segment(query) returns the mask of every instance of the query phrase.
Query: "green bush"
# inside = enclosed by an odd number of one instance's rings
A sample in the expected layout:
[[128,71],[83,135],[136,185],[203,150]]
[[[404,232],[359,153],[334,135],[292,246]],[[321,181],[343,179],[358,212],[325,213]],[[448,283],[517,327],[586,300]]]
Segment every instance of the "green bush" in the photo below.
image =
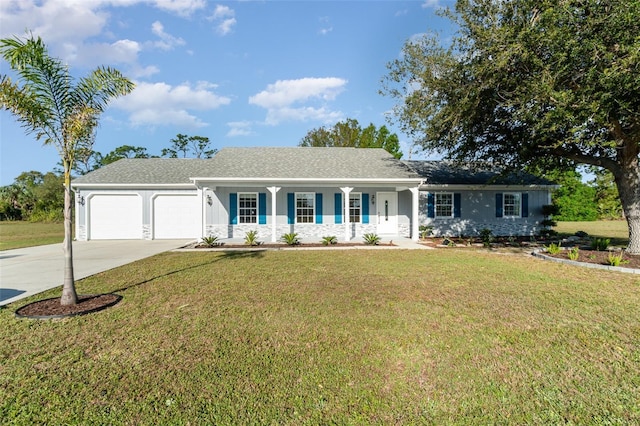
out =
[[202,240],[201,244],[207,247],[216,247],[220,246],[224,244],[223,242],[219,241],[219,237],[211,235],[203,237],[202,236]]
[[429,226],[421,225],[419,227],[419,234],[420,238],[426,238],[430,236],[433,229],[433,226]]
[[337,244],[337,237],[335,236],[323,236],[321,241],[324,246],[325,244],[325,246]]
[[559,243],[557,244],[553,243],[552,243],[547,246],[545,246],[546,251],[550,254],[554,255],[560,253],[561,249],[561,244]]
[[620,266],[620,265],[628,263],[628,261],[627,260],[623,260],[623,255],[621,251],[619,254],[610,253],[608,256],[608,262],[610,266]]
[[606,238],[597,238],[597,237],[591,240],[591,247],[593,250],[600,251],[604,251],[608,248],[610,243],[610,239]]
[[41,223],[59,223],[64,221],[64,217],[63,210],[54,209],[56,210],[36,210],[31,213],[28,218],[28,221],[34,223],[36,222]]
[[297,233],[287,233],[282,235],[281,240],[285,242],[286,244],[291,246],[300,244],[299,238]]
[[250,230],[252,231],[247,231],[245,234],[245,244],[251,246],[256,246],[261,244],[262,243],[258,241],[258,231],[256,230]]
[[579,248],[576,246],[575,246],[571,248],[568,253],[568,256],[570,260],[577,261],[579,257]]
[[370,245],[378,245],[381,239],[377,234],[373,233],[368,233],[363,235],[363,239],[365,244]]
[[494,239],[493,232],[488,228],[483,228],[479,233],[482,242],[484,247],[490,247]]

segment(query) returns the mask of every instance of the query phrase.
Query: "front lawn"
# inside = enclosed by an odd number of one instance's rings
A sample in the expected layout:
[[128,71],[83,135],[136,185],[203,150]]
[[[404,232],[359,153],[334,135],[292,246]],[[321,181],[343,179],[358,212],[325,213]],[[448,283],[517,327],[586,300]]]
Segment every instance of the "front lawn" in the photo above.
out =
[[[167,253],[85,279],[77,284],[80,294],[115,291],[125,297],[118,305],[96,314],[50,322],[16,319],[8,308],[0,310],[0,418],[7,424],[558,424],[638,424],[640,418],[640,282],[636,276],[555,264],[520,255],[501,255],[473,251],[335,250],[220,253]],[[59,290],[38,297],[59,296]]]

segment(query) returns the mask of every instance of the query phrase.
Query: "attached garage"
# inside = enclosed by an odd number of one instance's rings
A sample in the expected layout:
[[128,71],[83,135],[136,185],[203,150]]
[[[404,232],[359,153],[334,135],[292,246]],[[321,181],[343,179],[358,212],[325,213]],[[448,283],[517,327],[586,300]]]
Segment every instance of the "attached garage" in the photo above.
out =
[[172,239],[195,238],[200,238],[202,233],[201,202],[196,192],[192,194],[159,194],[154,196],[152,206],[153,239]]
[[88,238],[96,240],[101,239],[143,239],[143,222],[142,199],[138,194],[96,194],[88,198],[88,217],[90,218],[88,222],[89,233]]

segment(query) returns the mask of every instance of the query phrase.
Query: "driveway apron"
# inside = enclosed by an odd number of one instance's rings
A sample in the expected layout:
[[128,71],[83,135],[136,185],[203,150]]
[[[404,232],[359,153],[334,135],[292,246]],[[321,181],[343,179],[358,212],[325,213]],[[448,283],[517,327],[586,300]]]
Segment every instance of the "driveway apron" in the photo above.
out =
[[[64,261],[62,244],[49,245],[2,251],[0,253],[0,306],[8,304],[55,287],[61,286],[63,281]],[[170,250],[185,246],[192,241],[188,240],[103,240],[99,241],[73,241],[74,275],[76,280]]]

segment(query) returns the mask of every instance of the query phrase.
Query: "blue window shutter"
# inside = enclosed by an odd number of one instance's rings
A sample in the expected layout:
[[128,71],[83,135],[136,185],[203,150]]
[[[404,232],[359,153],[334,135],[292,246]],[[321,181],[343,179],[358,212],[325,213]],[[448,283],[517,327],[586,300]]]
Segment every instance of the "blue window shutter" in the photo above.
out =
[[335,193],[334,198],[334,206],[335,220],[335,224],[342,224],[342,194],[340,193]]
[[496,217],[503,217],[503,194],[501,193],[496,193]]
[[258,196],[258,211],[259,215],[258,222],[260,224],[265,224],[267,223],[266,216],[266,193],[259,193]]
[[315,209],[316,216],[315,214],[315,220],[316,224],[322,224],[323,222],[323,211],[322,198],[322,194],[320,193],[316,193],[315,200],[316,204]]
[[288,193],[287,196],[287,203],[288,201],[287,210],[287,217],[288,221],[286,222],[289,224],[294,224],[295,222],[295,194],[293,193]]
[[230,224],[232,225],[236,225],[238,221],[237,214],[237,193],[230,193],[229,200],[229,216]]
[[454,201],[453,211],[454,217],[457,218],[461,217],[461,194],[459,193],[454,193],[453,196],[453,203]]
[[427,217],[430,218],[435,218],[435,198],[433,193],[428,193],[427,198]]
[[522,198],[522,212],[521,216],[524,217],[528,217],[529,213],[528,210],[528,193],[522,193],[521,200]]
[[363,192],[362,197],[362,223],[364,224],[368,224],[369,222],[369,194],[364,194]]

